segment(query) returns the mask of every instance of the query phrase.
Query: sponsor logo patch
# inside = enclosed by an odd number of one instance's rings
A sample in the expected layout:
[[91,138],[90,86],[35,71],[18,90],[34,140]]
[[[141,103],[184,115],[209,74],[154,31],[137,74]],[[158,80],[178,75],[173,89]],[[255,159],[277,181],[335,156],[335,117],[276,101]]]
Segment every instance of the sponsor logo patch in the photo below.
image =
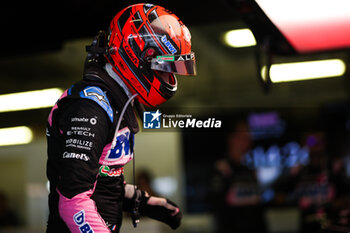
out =
[[167,38],[166,35],[163,35],[161,38],[162,43],[166,46],[171,53],[171,54],[175,54],[177,51],[176,49]]
[[74,223],[78,226],[81,233],[94,233],[93,229],[91,227],[88,222],[85,222],[85,212],[86,211],[82,210],[78,212],[73,216]]
[[63,153],[63,158],[65,159],[70,158],[77,159],[85,161],[89,161],[90,160],[89,156],[85,155],[87,154],[82,153],[66,152]]
[[109,166],[107,166],[104,165],[99,168],[99,175],[103,177],[116,177],[121,176],[124,172],[124,167],[116,168],[112,168],[111,170]]
[[133,147],[130,146],[130,130],[126,128],[126,130],[121,130],[117,137],[116,138],[116,143],[114,148],[112,148],[108,157],[110,159],[118,159],[124,156],[130,156],[133,152]]
[[90,119],[82,117],[81,118],[75,117],[74,117],[72,119],[71,117],[71,122],[86,122]]
[[123,165],[130,161],[133,157],[134,141],[134,134],[130,132],[130,130],[126,127],[120,130],[119,130],[117,135],[112,142],[105,146],[105,147],[100,158],[100,164],[105,165]]
[[95,137],[95,134],[87,131],[81,130],[69,130],[71,131],[67,131],[67,134],[68,136],[77,135],[89,137]]
[[70,139],[66,139],[66,143],[65,147],[67,148],[68,147],[78,148],[87,150],[91,150],[92,146],[93,146],[93,142],[85,140],[78,139],[72,138],[68,138]]
[[[100,88],[92,86],[88,86],[90,87],[86,87],[83,91],[80,92],[80,97],[93,100],[94,101],[100,105],[107,113],[111,121],[113,121],[113,111],[106,95]],[[96,124],[96,121],[90,122],[92,124]]]

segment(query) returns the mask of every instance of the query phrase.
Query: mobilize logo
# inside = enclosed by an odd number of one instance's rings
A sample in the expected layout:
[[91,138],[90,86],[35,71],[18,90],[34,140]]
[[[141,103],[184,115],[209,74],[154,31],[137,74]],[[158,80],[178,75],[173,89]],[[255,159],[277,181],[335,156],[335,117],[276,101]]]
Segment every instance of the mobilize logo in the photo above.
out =
[[159,129],[162,127],[163,129],[170,128],[168,129],[175,128],[221,128],[222,122],[221,120],[217,120],[214,118],[209,118],[205,120],[202,120],[192,117],[192,115],[185,114],[176,114],[168,115],[160,113],[158,109],[157,111],[148,111],[144,112],[143,125],[143,129]]

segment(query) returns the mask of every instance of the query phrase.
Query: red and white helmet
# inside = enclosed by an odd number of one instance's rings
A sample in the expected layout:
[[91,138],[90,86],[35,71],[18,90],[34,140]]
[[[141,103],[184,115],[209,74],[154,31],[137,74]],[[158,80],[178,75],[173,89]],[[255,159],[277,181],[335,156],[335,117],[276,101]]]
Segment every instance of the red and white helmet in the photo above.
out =
[[164,102],[174,95],[177,89],[177,82],[175,74],[186,75],[196,75],[195,58],[194,54],[191,50],[191,36],[189,31],[176,15],[163,7],[150,4],[135,4],[124,9],[117,14],[111,22],[109,29],[107,41],[108,51],[106,58],[116,72],[128,87],[133,94],[137,93],[139,101],[145,105],[154,107]]

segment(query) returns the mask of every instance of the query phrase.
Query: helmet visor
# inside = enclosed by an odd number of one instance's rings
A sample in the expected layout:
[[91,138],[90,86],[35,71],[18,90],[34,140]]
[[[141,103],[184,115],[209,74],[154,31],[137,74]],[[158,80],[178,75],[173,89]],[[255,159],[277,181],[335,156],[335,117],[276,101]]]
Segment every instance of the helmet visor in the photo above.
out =
[[170,54],[158,56],[157,57],[150,60],[151,64],[151,69],[161,71],[178,74],[181,75],[191,75],[195,76],[196,74],[196,67],[195,56],[194,52],[189,53],[191,54],[173,55]]

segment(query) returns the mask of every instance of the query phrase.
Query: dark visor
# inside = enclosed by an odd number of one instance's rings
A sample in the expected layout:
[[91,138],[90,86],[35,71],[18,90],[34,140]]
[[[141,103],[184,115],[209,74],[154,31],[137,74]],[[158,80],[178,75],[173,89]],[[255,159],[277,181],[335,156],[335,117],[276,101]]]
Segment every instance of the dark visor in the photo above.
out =
[[150,60],[151,64],[151,69],[161,71],[172,73],[175,73],[181,75],[191,75],[195,76],[196,74],[196,67],[195,56],[194,52],[189,53],[191,54],[175,55],[165,55],[157,56],[157,57]]

